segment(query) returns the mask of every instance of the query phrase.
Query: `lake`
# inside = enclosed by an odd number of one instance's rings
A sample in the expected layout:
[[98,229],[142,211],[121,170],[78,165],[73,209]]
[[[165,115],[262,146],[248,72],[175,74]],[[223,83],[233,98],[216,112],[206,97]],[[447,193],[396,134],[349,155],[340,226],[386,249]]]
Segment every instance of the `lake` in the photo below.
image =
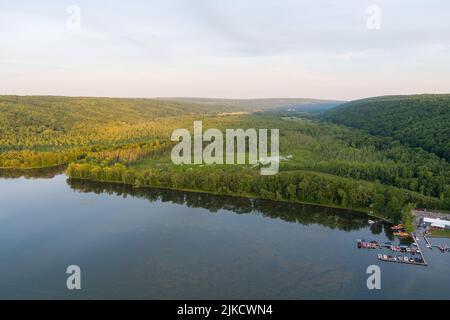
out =
[[[376,255],[382,251],[357,249],[356,239],[376,240],[380,242],[395,241],[388,225],[380,221],[369,226],[367,215],[350,211],[311,206],[175,191],[151,189],[134,189],[128,186],[105,184],[69,179],[58,169],[27,172],[26,177],[20,172],[1,172],[0,178],[0,299],[51,299],[55,298],[66,299],[80,298],[93,299],[300,299],[422,299],[437,298],[450,299],[450,254],[428,249],[420,242],[429,266],[425,267],[377,261]],[[68,290],[66,286],[66,267],[77,264],[81,269],[81,290]],[[366,268],[371,265],[378,265],[381,269],[381,290],[368,290]],[[445,243],[450,244],[448,240],[432,239],[436,244]]]

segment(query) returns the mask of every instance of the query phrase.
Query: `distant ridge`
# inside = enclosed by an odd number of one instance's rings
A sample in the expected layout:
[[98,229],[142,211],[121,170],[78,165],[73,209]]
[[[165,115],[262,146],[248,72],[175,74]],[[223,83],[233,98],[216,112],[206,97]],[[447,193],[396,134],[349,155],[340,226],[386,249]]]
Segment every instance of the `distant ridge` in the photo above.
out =
[[159,100],[171,101],[181,103],[191,103],[214,106],[222,106],[232,108],[241,109],[247,111],[261,111],[278,109],[282,108],[303,107],[313,108],[314,107],[329,109],[338,106],[346,101],[316,99],[308,98],[272,98],[250,99],[234,99],[212,98],[182,97],[160,97]]

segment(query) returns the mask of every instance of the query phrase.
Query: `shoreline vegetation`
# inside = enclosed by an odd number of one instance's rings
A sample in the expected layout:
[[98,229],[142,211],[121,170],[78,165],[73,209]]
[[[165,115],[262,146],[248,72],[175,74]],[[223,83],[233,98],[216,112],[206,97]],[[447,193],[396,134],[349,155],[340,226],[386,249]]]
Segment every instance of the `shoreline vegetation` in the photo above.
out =
[[[410,208],[414,206],[440,210],[450,210],[450,163],[429,151],[403,144],[392,137],[376,135],[347,125],[331,123],[332,116],[323,116],[318,112],[306,112],[300,107],[275,109],[267,102],[264,110],[254,113],[256,105],[239,101],[227,102],[162,100],[158,99],[133,99],[0,96],[0,167],[21,170],[67,165],[66,173],[70,178],[127,184],[136,187],[163,188],[316,205],[360,211],[397,223],[410,221]],[[215,128],[223,131],[228,128],[280,129],[280,172],[273,176],[260,176],[259,166],[241,165],[173,165],[170,159],[170,152],[174,144],[169,138],[173,130],[179,128],[192,129],[193,121],[203,120],[204,130]],[[308,110],[334,107],[307,101]],[[437,99],[437,109],[441,112],[443,103],[450,97],[445,95]],[[441,126],[427,122],[427,131],[441,130]],[[389,107],[398,100],[403,107],[405,99],[389,99]],[[420,105],[420,97],[414,96],[414,106]],[[335,110],[345,110],[345,103]],[[424,102],[428,103],[432,98],[426,96]],[[377,107],[385,101],[381,97]]]
[[[404,219],[410,212],[413,203],[427,204],[430,208],[436,204],[432,198],[386,186],[370,184],[364,181],[355,181],[351,179],[338,179],[330,175],[324,174],[320,176],[315,173],[298,171],[286,173],[281,172],[273,177],[264,177],[255,172],[234,174],[230,173],[220,174],[214,173],[201,175],[202,170],[195,170],[191,167],[187,167],[183,170],[178,169],[161,172],[151,170],[137,171],[116,163],[111,167],[104,167],[83,163],[73,163],[68,166],[66,173],[70,178],[102,182],[124,184],[139,188],[153,188],[179,190],[198,192],[227,196],[234,196],[258,199],[305,204],[352,210],[365,213],[392,222],[397,222]],[[363,195],[355,193],[355,198],[341,199],[339,193],[350,194],[352,190],[359,190]],[[384,198],[379,195],[384,193],[394,199],[386,203]],[[398,213],[397,219],[384,215],[389,209],[394,216]],[[318,190],[326,185],[328,194]],[[242,184],[237,183],[244,178],[246,183]],[[402,201],[408,204],[402,206]],[[347,185],[348,189],[341,189]],[[397,197],[401,202],[396,202]],[[405,208],[409,208],[406,214]]]
[[279,202],[300,204],[320,207],[336,209],[348,210],[356,212],[365,213],[370,216],[378,218],[385,221],[390,222],[384,217],[375,215],[369,212],[364,208],[359,208],[345,207],[336,205],[326,204],[321,204],[302,201],[294,201],[286,199],[271,199],[263,198],[252,195],[245,195],[237,193],[235,194],[231,193],[223,194],[211,191],[196,189],[178,188],[150,186],[148,185],[136,186],[132,184],[126,183],[120,181],[106,180],[96,180],[88,178],[75,178],[68,176],[70,180],[71,179],[76,180],[89,181],[99,183],[111,184],[126,185],[136,189],[155,189],[168,190],[189,192],[207,194],[217,196],[225,196],[243,198],[257,200],[263,200]]

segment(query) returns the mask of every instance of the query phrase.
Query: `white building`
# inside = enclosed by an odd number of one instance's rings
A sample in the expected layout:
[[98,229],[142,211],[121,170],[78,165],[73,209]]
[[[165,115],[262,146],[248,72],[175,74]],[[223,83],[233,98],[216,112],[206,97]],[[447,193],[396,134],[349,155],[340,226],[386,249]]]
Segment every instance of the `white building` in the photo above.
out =
[[423,220],[424,223],[432,228],[441,229],[450,229],[450,221],[437,218],[438,219],[424,217]]

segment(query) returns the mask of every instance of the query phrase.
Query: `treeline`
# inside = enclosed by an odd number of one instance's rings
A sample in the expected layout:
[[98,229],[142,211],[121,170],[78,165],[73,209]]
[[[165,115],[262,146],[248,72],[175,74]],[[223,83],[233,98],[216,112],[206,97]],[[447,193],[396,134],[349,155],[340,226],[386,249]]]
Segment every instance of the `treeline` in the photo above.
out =
[[280,143],[285,153],[291,153],[295,156],[293,161],[282,162],[281,170],[285,171],[296,170],[309,170],[329,173],[338,176],[370,181],[418,192],[424,195],[440,198],[450,198],[450,163],[439,157],[420,148],[409,148],[388,137],[374,136],[358,130],[335,125],[294,119],[294,120],[285,121],[291,124],[289,128],[283,128],[283,134]]
[[420,147],[450,161],[450,95],[447,94],[443,95],[428,95],[394,96],[378,97],[353,101],[342,105],[325,113],[325,119],[341,124],[366,130],[373,134],[392,137],[410,146]]
[[155,140],[150,142],[115,146],[111,147],[99,147],[93,148],[82,157],[86,162],[105,163],[112,164],[117,163],[130,164],[143,159],[152,159],[157,158],[169,152],[173,145],[170,141]]
[[0,168],[19,168],[23,169],[56,166],[76,161],[81,161],[106,165],[110,165],[117,163],[129,164],[144,159],[149,159],[158,157],[170,151],[171,143],[166,141],[156,140],[145,143],[140,143],[121,145],[101,146],[82,147],[56,151],[34,151],[28,150],[16,151],[12,151],[0,153]]
[[[406,164],[385,163],[381,162],[375,163],[363,163],[334,160],[335,161],[310,162],[297,167],[300,169],[306,169],[333,174],[338,176],[370,181],[379,182],[386,185],[391,185],[403,189],[414,191],[429,196],[443,198],[450,198],[450,177],[444,172],[441,174],[433,172],[435,168],[429,170],[425,167],[419,167]],[[285,166],[291,170],[295,169],[296,165]]]
[[74,150],[70,150],[55,152],[40,152],[27,150],[21,151],[16,151],[0,153],[0,168],[20,168],[24,169],[33,168],[38,168],[62,165],[77,160],[80,155],[81,150],[75,149]]
[[151,187],[181,189],[208,192],[221,195],[235,195],[281,201],[305,202],[326,205],[358,209],[369,208],[377,213],[398,222],[402,217],[402,209],[410,203],[414,203],[421,207],[434,208],[443,208],[450,204],[442,201],[413,192],[378,184],[337,177],[331,175],[297,171],[293,171],[272,176],[260,176],[256,170],[248,170],[238,167],[233,171],[216,170],[212,167],[208,168],[189,167],[181,168],[150,169],[138,171],[121,164],[117,163],[112,166],[103,166],[86,163],[71,163],[67,169],[67,173],[70,177],[75,178],[122,183],[140,187],[147,186]]

